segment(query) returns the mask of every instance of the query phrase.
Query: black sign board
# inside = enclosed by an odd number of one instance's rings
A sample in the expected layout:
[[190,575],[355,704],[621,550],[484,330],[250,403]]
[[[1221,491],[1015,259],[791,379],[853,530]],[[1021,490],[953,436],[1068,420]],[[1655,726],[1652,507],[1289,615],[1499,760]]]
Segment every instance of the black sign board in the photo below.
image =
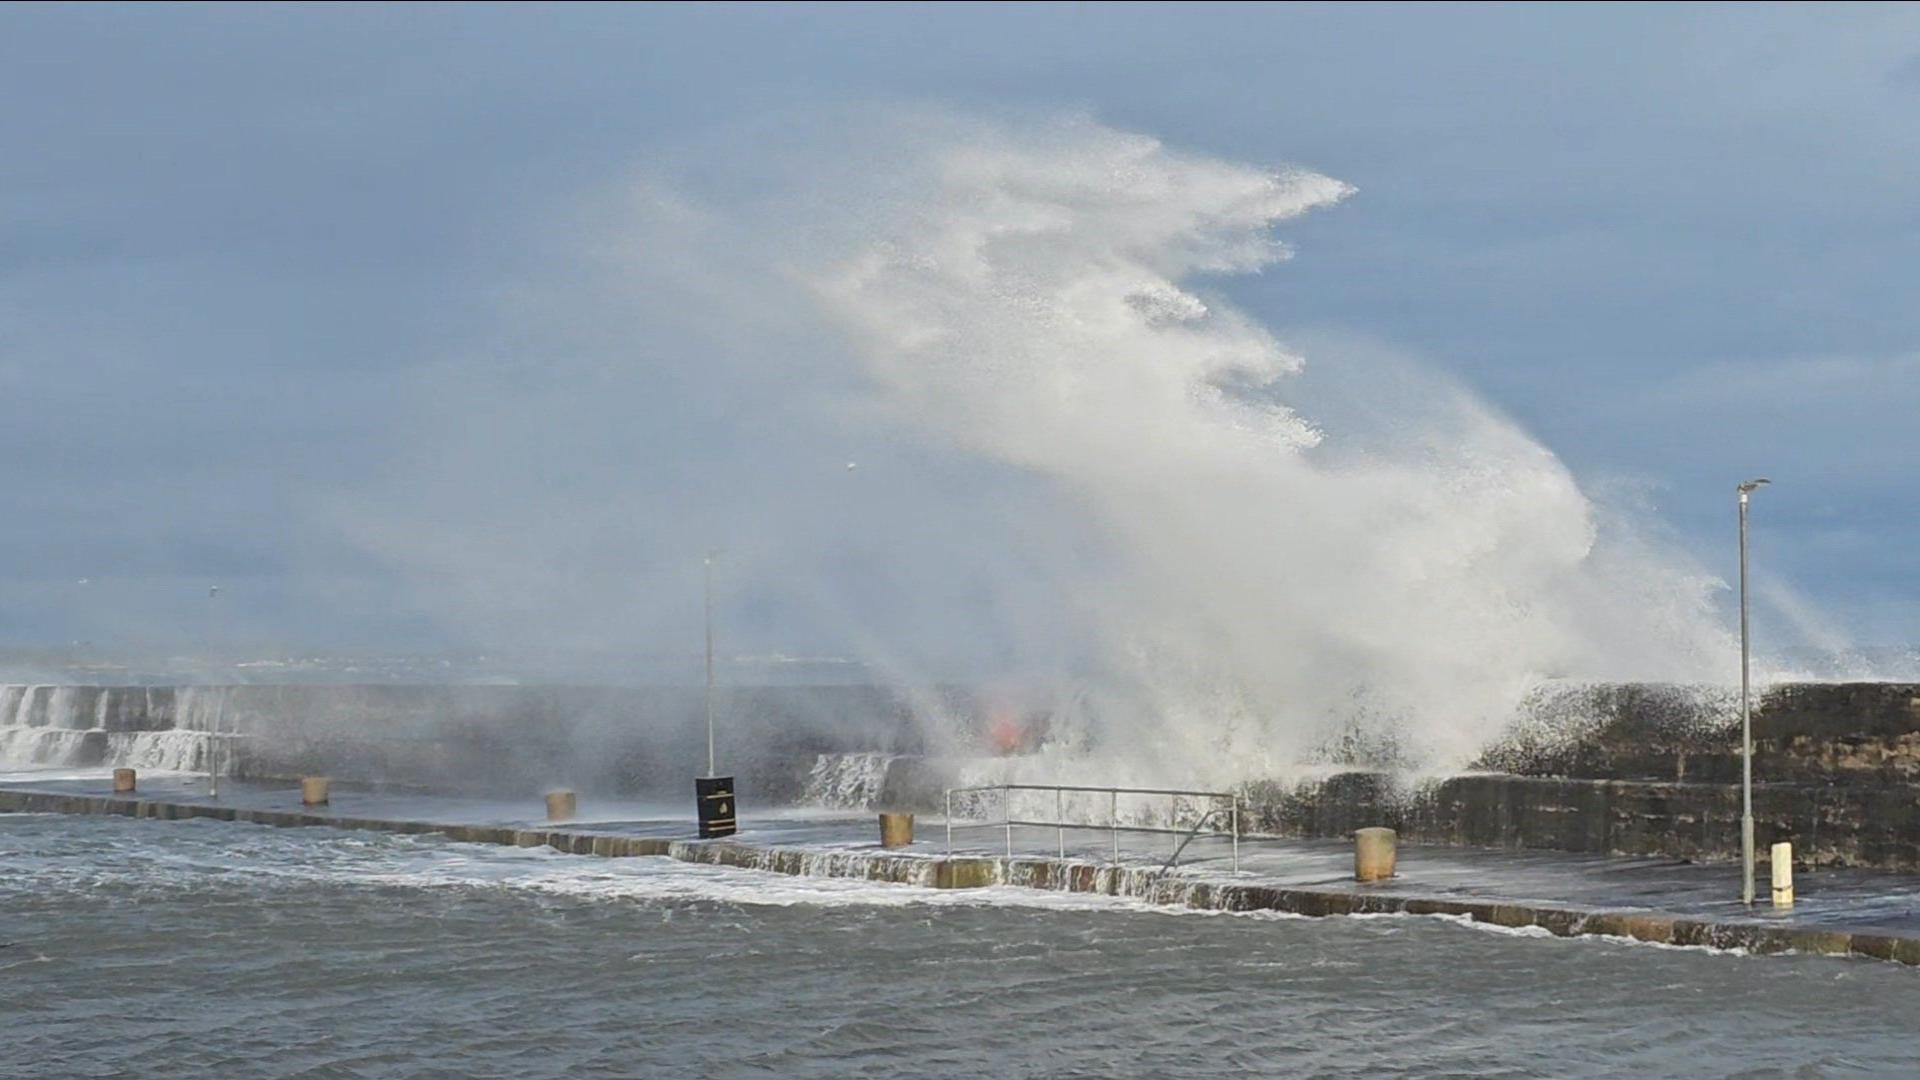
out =
[[699,837],[703,839],[733,835],[736,831],[736,806],[733,777],[696,777],[696,784]]

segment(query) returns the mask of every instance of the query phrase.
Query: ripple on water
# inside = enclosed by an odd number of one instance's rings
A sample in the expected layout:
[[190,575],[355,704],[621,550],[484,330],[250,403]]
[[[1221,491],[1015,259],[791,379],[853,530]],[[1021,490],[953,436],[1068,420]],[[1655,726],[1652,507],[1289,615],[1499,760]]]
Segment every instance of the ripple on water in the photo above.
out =
[[1814,957],[1752,958],[1597,939],[1538,939],[1438,916],[1323,920],[1174,912],[1111,898],[1002,889],[947,894],[873,882],[794,879],[658,859],[599,861],[544,852],[312,829],[0,816],[0,940],[19,943],[0,952],[0,1075],[216,1072],[226,1075],[401,1074],[436,1068],[456,1075],[571,1076],[590,1072],[766,1075],[1063,1074],[1201,1076],[1353,1070],[1541,1075],[1695,1072],[1701,1067],[1903,1072],[1910,1062],[1908,1020],[1920,1002],[1920,973],[1892,965]]

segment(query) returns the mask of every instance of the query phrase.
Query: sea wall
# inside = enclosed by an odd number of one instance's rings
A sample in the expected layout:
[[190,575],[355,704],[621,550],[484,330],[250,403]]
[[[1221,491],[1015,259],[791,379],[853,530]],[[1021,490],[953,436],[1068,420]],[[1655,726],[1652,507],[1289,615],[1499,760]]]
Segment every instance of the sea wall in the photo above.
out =
[[[700,689],[665,687],[332,685],[213,687],[0,687],[0,762],[202,770],[212,726],[229,735],[235,774],[276,778],[321,773],[364,784],[453,792],[526,793],[554,785],[617,795],[676,794],[706,764],[705,715]],[[1248,829],[1280,835],[1335,838],[1364,825],[1389,824],[1413,842],[1716,859],[1739,857],[1738,699],[1717,688],[1621,684],[1558,688],[1539,694],[1508,734],[1462,775],[1412,779],[1391,764],[1352,760],[1345,772],[1311,782],[1246,784]],[[1759,696],[1754,719],[1756,832],[1760,844],[1791,839],[1802,862],[1920,870],[1920,684],[1782,684]],[[800,801],[936,811],[958,768],[951,749],[963,743],[967,700],[956,691],[931,701],[872,686],[729,688],[717,700],[719,761],[757,806]],[[1064,781],[1097,784],[1101,778],[1075,774]]]
[[[1536,697],[1528,716],[1476,763],[1477,768],[1523,775],[1737,784],[1740,778],[1738,695],[1724,690],[1685,686],[1620,684],[1569,688]],[[1920,683],[1798,683],[1773,686],[1755,696],[1753,723],[1755,780],[1817,784],[1871,785],[1920,782]]]
[[[444,791],[528,792],[555,785],[625,795],[678,790],[707,764],[705,705],[701,689],[674,687],[343,685],[269,685],[217,687],[0,686],[0,763],[81,768],[112,765],[185,770],[206,769],[211,730],[232,748],[232,773],[246,778],[324,774],[372,785]],[[945,705],[871,686],[728,687],[715,696],[717,761],[763,804],[798,799],[817,755],[844,751],[920,754]]]
[[[1355,772],[1297,787],[1254,785],[1248,789],[1248,829],[1277,836],[1342,837],[1363,826],[1386,825],[1415,843],[1728,860],[1740,858],[1740,788],[1734,784],[1537,777],[1479,773],[1412,785],[1394,774]],[[1920,870],[1920,788],[1904,785],[1755,784],[1754,803],[1756,839],[1762,848],[1781,840],[1792,841],[1797,863]]]
[[[1646,686],[1584,688],[1585,706],[1563,703],[1567,723],[1525,726],[1488,752],[1474,772],[1419,780],[1391,770],[1361,768],[1303,784],[1266,783],[1247,786],[1250,828],[1278,835],[1336,837],[1368,825],[1387,825],[1417,843],[1678,857],[1703,860],[1738,859],[1741,851],[1739,717],[1690,688]],[[1757,844],[1791,840],[1799,863],[1920,870],[1920,684],[1784,684],[1761,695],[1754,716],[1754,813]]]

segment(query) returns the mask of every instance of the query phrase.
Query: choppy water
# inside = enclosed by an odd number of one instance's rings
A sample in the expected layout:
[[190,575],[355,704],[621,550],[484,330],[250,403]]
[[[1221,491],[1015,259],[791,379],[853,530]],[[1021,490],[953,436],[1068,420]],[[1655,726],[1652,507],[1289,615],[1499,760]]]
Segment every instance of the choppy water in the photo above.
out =
[[14,815],[0,818],[0,988],[0,1075],[456,1076],[977,1074],[1213,1076],[1234,1073],[1821,1075],[1857,1071],[1912,1075],[1920,1061],[1910,1032],[1920,1006],[1920,972],[1870,961],[1733,955],[1592,940],[1533,938],[1429,918],[1308,919],[1161,912],[1103,898],[1006,890],[946,894],[875,883],[796,879],[654,859],[607,860],[322,829],[276,830],[235,824]]

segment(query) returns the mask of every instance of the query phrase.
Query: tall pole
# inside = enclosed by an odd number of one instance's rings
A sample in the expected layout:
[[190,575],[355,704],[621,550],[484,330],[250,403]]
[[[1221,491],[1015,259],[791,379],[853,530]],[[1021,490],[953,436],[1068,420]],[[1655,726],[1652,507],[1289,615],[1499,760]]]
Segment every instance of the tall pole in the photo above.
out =
[[1750,493],[1758,487],[1770,483],[1765,477],[1742,482],[1737,486],[1739,518],[1739,563],[1742,737],[1742,863],[1743,869],[1742,902],[1748,906],[1754,902],[1755,842],[1752,809],[1752,749],[1750,687],[1750,653],[1748,585],[1748,514]]
[[[224,709],[224,694],[220,694],[217,699],[215,715],[210,719],[207,754],[209,775],[209,794],[211,798],[219,798],[219,729]],[[217,682],[217,669],[214,659],[214,644],[219,586],[214,584],[209,590],[208,625],[207,641],[209,673],[216,676],[213,681]],[[209,687],[217,693],[217,688]]]
[[73,669],[83,669],[87,661],[87,653],[91,643],[86,637],[86,626],[90,622],[91,606],[89,599],[89,590],[90,578],[78,578],[79,595],[78,610],[80,622],[78,636],[73,639],[73,650],[69,663]]
[[716,765],[714,725],[714,661],[713,638],[712,575],[713,552],[709,551],[704,558],[704,586],[703,591],[705,623],[705,705],[707,732],[708,766],[706,776],[711,777],[717,775]]

